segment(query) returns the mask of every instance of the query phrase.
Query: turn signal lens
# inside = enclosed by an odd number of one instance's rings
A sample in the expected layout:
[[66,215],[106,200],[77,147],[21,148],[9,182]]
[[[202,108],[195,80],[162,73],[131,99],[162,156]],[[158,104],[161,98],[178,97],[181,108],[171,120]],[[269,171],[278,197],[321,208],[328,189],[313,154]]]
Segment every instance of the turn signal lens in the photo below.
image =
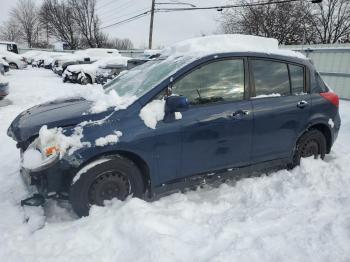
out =
[[50,147],[49,147],[45,150],[45,154],[47,157],[57,153],[58,152],[58,148],[54,146]]

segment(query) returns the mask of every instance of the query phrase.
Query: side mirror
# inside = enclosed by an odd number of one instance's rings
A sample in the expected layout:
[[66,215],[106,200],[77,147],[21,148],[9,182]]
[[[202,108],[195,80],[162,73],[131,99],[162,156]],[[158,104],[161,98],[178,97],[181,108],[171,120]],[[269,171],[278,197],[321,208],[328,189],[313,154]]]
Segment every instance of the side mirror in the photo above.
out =
[[187,98],[183,96],[169,96],[166,100],[165,109],[165,113],[170,113],[181,112],[186,111],[189,107],[189,102]]

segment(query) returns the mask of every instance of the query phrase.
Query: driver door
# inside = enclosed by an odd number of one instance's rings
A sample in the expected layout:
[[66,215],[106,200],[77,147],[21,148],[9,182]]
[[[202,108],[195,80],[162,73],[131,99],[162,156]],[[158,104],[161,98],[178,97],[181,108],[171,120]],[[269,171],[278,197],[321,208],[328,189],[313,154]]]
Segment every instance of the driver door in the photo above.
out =
[[252,114],[251,115],[252,107],[251,101],[245,100],[245,90],[247,86],[247,81],[245,75],[246,64],[244,58],[231,58],[233,59],[218,60],[202,65],[183,77],[174,84],[172,90],[172,94],[181,95],[187,97],[190,103],[190,109],[182,113],[181,126],[181,144],[180,165],[178,175],[181,178],[227,168],[237,167],[246,165],[250,163],[253,125]]

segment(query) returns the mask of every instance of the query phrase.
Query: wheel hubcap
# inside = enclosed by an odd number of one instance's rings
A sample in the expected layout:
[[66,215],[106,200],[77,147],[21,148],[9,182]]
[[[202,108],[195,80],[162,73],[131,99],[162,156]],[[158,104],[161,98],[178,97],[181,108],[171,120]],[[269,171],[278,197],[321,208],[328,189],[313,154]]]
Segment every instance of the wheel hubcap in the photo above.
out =
[[302,146],[301,151],[301,157],[304,157],[302,158],[313,156],[317,157],[319,154],[319,145],[316,140],[309,140]]
[[130,184],[128,178],[123,174],[116,171],[109,171],[99,175],[95,180],[91,186],[88,193],[89,195],[89,201],[93,206],[93,204],[102,206],[105,200],[110,200],[114,198],[121,200],[125,200],[130,193]]

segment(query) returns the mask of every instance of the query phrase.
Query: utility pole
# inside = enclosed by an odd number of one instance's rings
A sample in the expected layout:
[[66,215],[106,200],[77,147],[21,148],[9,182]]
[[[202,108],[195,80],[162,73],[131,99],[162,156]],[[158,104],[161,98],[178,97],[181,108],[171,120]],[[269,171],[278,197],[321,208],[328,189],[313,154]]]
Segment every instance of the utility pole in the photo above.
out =
[[149,40],[149,49],[152,49],[152,45],[153,33],[153,26],[154,20],[155,4],[155,0],[152,0],[151,13],[150,23]]

